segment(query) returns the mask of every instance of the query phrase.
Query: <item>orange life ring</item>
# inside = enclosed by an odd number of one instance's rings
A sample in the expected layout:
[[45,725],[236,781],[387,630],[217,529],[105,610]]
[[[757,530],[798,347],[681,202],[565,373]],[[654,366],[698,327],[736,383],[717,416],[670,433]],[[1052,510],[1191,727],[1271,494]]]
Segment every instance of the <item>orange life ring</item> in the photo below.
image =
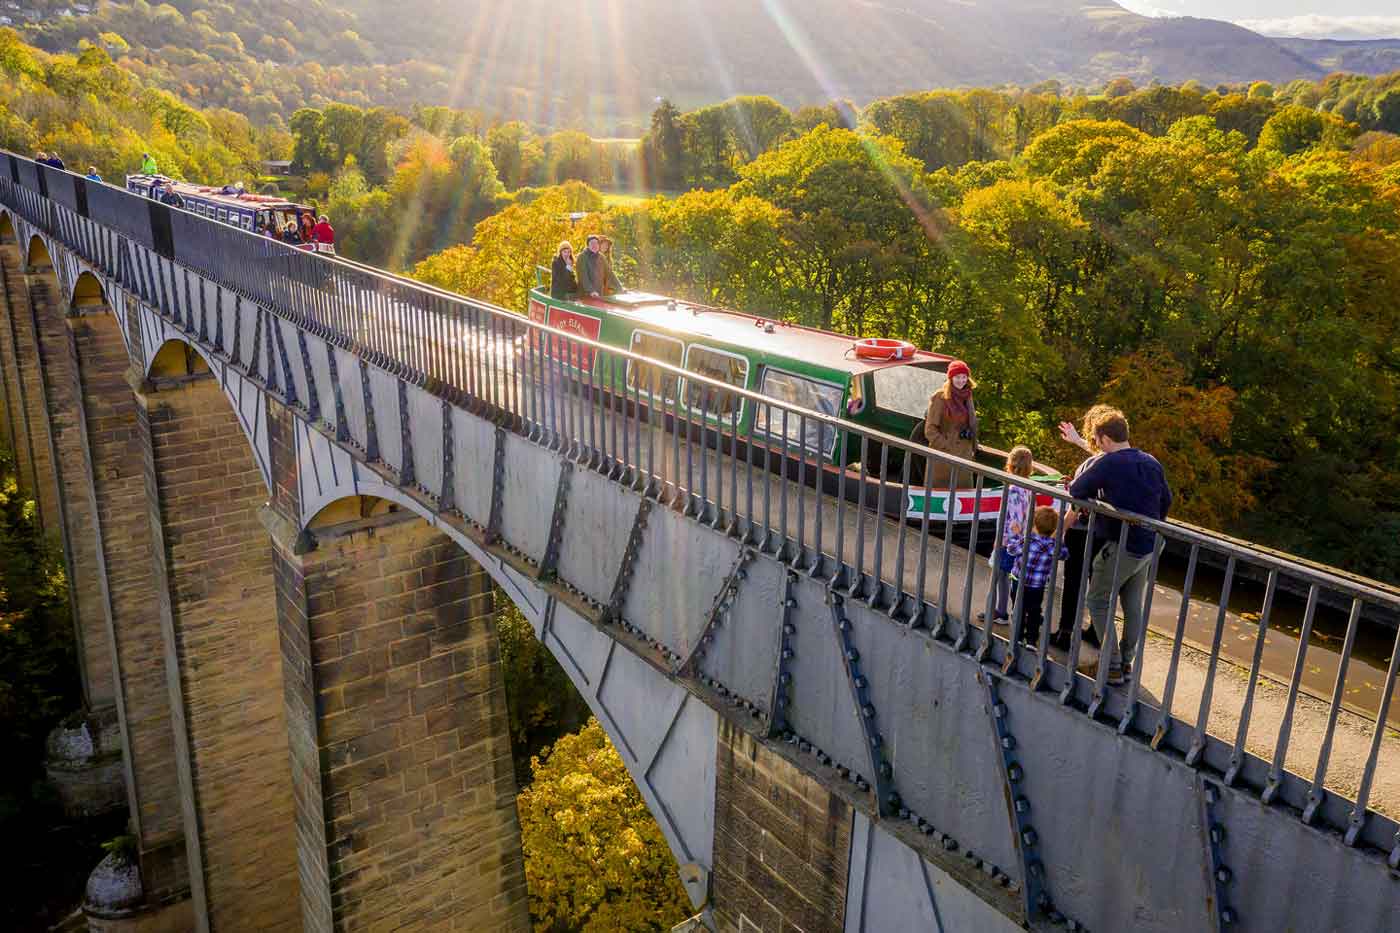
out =
[[856,340],[853,344],[856,356],[862,359],[889,362],[912,359],[916,352],[916,347],[907,341],[885,338],[868,338]]

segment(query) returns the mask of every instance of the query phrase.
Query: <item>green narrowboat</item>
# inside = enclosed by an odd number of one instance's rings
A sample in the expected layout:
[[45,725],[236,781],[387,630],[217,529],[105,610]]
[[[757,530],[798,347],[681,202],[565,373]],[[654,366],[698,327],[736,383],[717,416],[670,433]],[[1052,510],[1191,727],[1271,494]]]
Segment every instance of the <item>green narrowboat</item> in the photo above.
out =
[[[859,427],[923,443],[923,417],[931,395],[943,385],[951,357],[917,349],[901,341],[865,340],[642,292],[624,292],[601,298],[554,298],[539,275],[528,297],[528,316],[532,320],[766,396],[785,405],[813,410]],[[550,357],[566,365],[575,380],[589,379],[593,386],[625,387],[625,396],[665,414],[680,407],[689,418],[706,417],[710,439],[747,455],[750,445],[763,452],[760,462],[811,482],[819,477],[824,490],[908,520],[948,520],[949,489],[924,486],[924,457],[911,459],[906,493],[904,452],[867,440],[862,464],[862,441],[825,426],[788,418],[785,426],[774,413],[735,394],[705,391],[660,369],[610,355],[550,348]],[[953,498],[953,521],[995,520],[1001,507],[1001,486],[985,486],[979,499],[972,488],[960,488]],[[980,446],[977,461],[1001,468],[1005,452]]]

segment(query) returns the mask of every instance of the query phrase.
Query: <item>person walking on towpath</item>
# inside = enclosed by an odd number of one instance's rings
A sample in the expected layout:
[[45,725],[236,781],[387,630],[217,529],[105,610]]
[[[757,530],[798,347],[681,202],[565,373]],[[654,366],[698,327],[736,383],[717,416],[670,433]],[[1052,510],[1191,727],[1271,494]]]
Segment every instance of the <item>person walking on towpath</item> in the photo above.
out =
[[[1096,553],[1092,564],[1090,584],[1086,596],[1092,622],[1101,644],[1098,664],[1109,663],[1107,682],[1118,685],[1130,671],[1137,639],[1142,635],[1144,600],[1156,534],[1152,530],[1130,522],[1121,555],[1119,551],[1121,520],[1101,516],[1095,523]],[[1070,484],[1069,493],[1077,499],[1099,499],[1118,509],[1160,520],[1165,518],[1174,498],[1161,465],[1153,456],[1130,446],[1128,419],[1118,409],[1108,409],[1093,423],[1094,441],[1104,454],[1082,471]],[[1114,603],[1122,596],[1124,621],[1121,639],[1109,627]],[[1097,676],[1097,665],[1091,673]]]

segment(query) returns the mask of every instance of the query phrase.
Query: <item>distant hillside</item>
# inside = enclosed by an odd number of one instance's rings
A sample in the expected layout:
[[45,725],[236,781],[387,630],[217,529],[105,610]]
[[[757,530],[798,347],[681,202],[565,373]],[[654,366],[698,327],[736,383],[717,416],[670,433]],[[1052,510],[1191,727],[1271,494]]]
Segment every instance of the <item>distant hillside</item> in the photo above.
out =
[[73,50],[82,39],[101,43],[137,65],[142,76],[206,105],[236,107],[258,119],[333,100],[407,108],[413,102],[467,106],[548,125],[579,125],[603,132],[640,130],[659,96],[690,108],[741,93],[769,94],[791,106],[847,96],[858,103],[900,92],[938,87],[1032,85],[1051,78],[1069,86],[1097,88],[1113,77],[1174,83],[1195,79],[1207,84],[1316,79],[1338,67],[1372,73],[1399,67],[1400,43],[1329,43],[1270,39],[1230,23],[1194,18],[1156,19],[1133,14],[1110,0],[609,0],[606,4],[562,6],[553,0],[303,0],[246,0],[237,6],[216,0],[174,0],[173,5],[110,0],[88,15],[53,16],[28,28],[36,43],[49,50]]
[[1372,40],[1326,40],[1290,38],[1275,38],[1272,40],[1282,47],[1314,63],[1328,72],[1341,71],[1375,76],[1400,70],[1400,38]]

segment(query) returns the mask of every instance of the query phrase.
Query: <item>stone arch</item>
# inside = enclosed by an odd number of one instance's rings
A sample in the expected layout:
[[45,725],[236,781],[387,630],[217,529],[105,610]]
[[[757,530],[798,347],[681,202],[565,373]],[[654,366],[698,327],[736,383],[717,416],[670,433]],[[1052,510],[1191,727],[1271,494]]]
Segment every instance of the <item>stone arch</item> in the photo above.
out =
[[[268,928],[294,927],[300,914],[289,751],[282,694],[273,553],[259,515],[267,497],[264,472],[248,442],[244,422],[249,406],[228,391],[229,374],[197,347],[146,320],[132,360],[144,375],[138,394],[160,624],[166,657],[175,661],[167,673],[175,737],[175,760],[188,843],[190,889],[200,928],[238,926],[254,915]],[[253,403],[263,407],[267,401],[254,393]]]
[[166,320],[145,306],[139,306],[136,313],[138,337],[130,346],[133,367],[138,367],[146,384],[172,384],[212,378],[223,392],[247,441],[266,488],[272,490],[266,404],[261,389],[197,342],[190,342]]
[[16,229],[10,212],[7,210],[0,209],[0,244],[10,244],[17,241]]
[[[618,643],[572,607],[560,601],[536,579],[482,548],[463,528],[360,466],[346,453],[330,445],[322,435],[308,429],[305,442],[297,445],[298,452],[319,450],[319,456],[341,458],[335,474],[343,480],[305,503],[313,507],[301,530],[314,532],[312,519],[344,497],[366,492],[417,516],[452,539],[519,608],[546,649],[559,662],[611,740],[667,840],[690,898],[697,909],[705,902],[714,861],[714,752],[719,718],[699,700]],[[690,771],[676,765],[684,759]]]
[[71,308],[75,310],[88,311],[107,308],[106,290],[101,280],[94,272],[85,269],[76,278],[72,289],[69,303]]
[[47,243],[42,236],[36,233],[31,236],[26,254],[26,266],[31,269],[41,269],[46,268],[50,270],[54,269],[54,262]]
[[[388,928],[422,915],[455,917],[472,928],[529,929],[505,694],[495,630],[492,577],[452,536],[395,497],[351,493],[321,505],[296,535],[274,533],[287,724],[291,739],[304,925],[309,929],[340,928],[350,917]],[[404,839],[408,826],[432,826],[431,840]],[[397,881],[401,877],[437,879],[408,889]]]

